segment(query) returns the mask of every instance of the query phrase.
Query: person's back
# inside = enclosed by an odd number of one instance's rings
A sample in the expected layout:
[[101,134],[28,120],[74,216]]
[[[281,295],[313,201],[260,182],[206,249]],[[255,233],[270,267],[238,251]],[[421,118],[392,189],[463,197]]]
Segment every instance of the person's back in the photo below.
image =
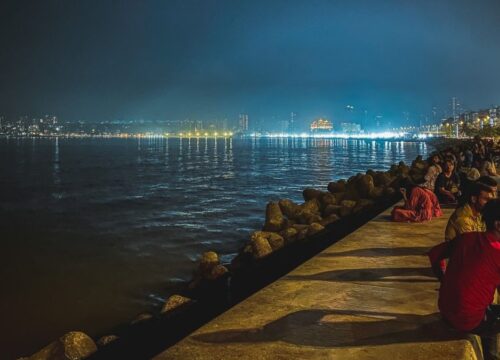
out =
[[447,268],[443,278],[439,293],[439,309],[446,320],[457,329],[464,331],[469,331],[479,326],[484,317],[486,309],[492,302],[496,288],[500,283],[500,241],[491,232],[481,233],[465,233],[457,239]]
[[[500,305],[492,304],[495,291],[500,284],[500,199],[492,199],[482,209],[482,216],[485,222],[487,231],[482,232],[465,233],[453,240],[438,245],[431,249],[428,254],[433,270],[441,281],[438,304],[440,312],[446,321],[458,330],[476,333],[482,336],[489,336],[500,332]],[[445,272],[441,266],[442,260],[449,257],[449,262]]]

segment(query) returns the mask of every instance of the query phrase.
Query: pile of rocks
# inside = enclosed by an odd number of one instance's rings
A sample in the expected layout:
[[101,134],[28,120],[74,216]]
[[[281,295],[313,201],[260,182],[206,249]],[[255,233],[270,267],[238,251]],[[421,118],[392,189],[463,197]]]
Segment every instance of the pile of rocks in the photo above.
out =
[[299,241],[304,241],[321,232],[342,218],[361,213],[374,207],[380,199],[394,196],[400,179],[409,175],[410,168],[403,163],[399,163],[386,172],[369,170],[364,174],[359,174],[348,179],[329,183],[326,191],[308,188],[303,191],[304,203],[299,204],[287,199],[283,199],[276,202],[267,203],[265,222],[262,231],[256,231],[250,235],[250,240],[242,250],[243,254],[251,254],[255,260],[264,258],[290,244]]

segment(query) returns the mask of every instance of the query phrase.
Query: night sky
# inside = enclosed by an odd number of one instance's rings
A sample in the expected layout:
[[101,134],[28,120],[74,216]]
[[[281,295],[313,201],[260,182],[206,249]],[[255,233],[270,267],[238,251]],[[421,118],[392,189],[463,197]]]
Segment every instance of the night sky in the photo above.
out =
[[234,0],[130,1],[82,0],[37,1],[5,0],[0,3],[0,113],[7,116],[55,114],[64,120],[78,120],[218,118],[236,118],[239,112],[247,112],[251,119],[287,118],[292,110],[302,118],[324,116],[337,120],[346,116],[345,105],[355,105],[354,118],[366,110],[368,120],[379,114],[397,126],[407,111],[413,121],[425,114],[430,117],[432,106],[438,106],[438,116],[448,109],[451,96],[457,96],[466,110],[500,104],[500,1],[438,1],[358,1],[238,1]]

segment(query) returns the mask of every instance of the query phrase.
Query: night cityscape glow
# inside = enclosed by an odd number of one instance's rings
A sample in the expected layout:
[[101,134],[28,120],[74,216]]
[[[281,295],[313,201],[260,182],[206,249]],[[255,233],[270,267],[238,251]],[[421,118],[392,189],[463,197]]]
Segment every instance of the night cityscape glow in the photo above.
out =
[[500,0],[118,0],[2,0],[0,10],[0,359],[55,360],[166,359],[397,359],[500,359],[500,199],[500,4]]

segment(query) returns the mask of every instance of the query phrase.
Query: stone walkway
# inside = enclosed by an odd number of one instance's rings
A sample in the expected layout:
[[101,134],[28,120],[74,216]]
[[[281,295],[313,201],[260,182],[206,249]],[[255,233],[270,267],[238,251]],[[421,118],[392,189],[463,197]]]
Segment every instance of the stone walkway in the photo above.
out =
[[452,211],[445,208],[443,217],[424,224],[393,223],[389,221],[390,209],[277,281],[268,286],[207,324],[174,346],[157,356],[156,360],[175,359],[424,359],[481,359],[477,337],[471,337],[452,331],[440,320],[437,309],[438,283],[431,273],[425,253],[430,247],[442,241],[446,222]]

